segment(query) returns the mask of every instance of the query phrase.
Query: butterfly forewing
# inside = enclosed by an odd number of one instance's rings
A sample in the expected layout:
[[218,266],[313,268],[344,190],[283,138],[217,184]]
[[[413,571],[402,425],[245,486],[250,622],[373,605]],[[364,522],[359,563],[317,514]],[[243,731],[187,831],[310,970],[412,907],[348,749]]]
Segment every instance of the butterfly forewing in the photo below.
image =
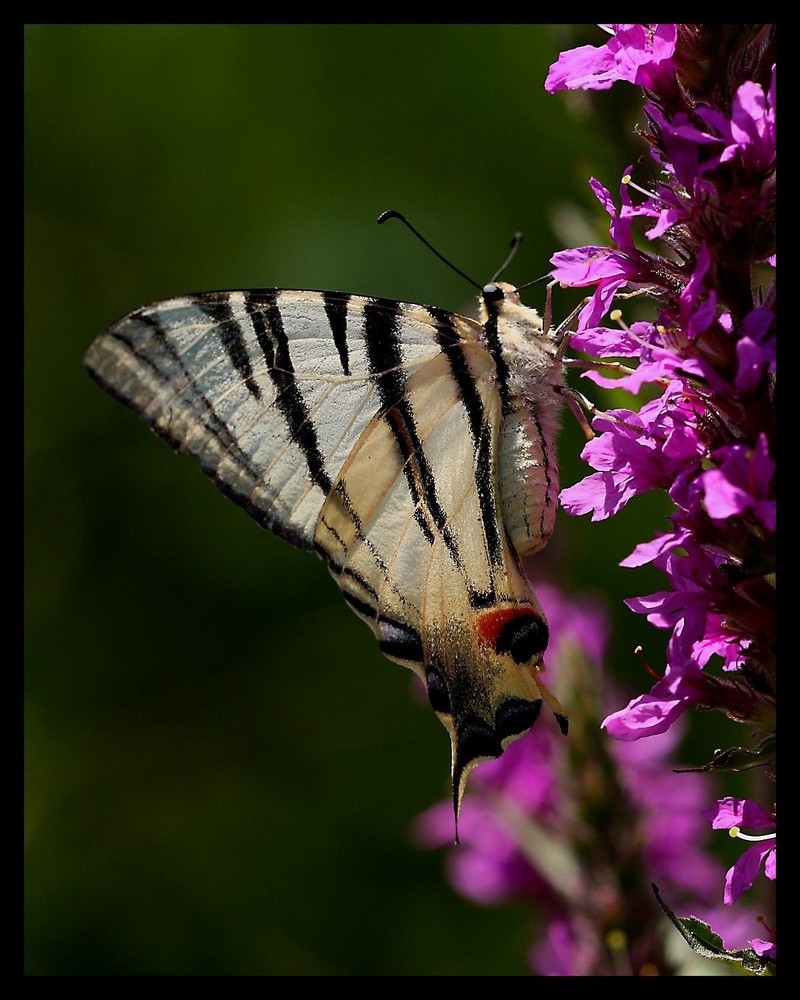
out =
[[[266,291],[206,293],[170,300],[137,310],[114,325],[90,347],[85,361],[95,378],[177,448],[200,457],[203,468],[223,490],[266,526],[302,547],[311,548],[319,511],[353,444],[381,405],[366,345],[365,305],[373,300],[333,293]],[[438,351],[431,323],[405,322],[399,364],[412,368]]]
[[542,330],[535,313],[520,306],[492,306],[485,325],[435,308],[337,293],[269,289],[184,296],[138,309],[109,328],[91,347],[85,360],[94,378],[178,449],[195,455],[220,488],[261,523],[302,548],[314,548],[325,561],[351,607],[371,626],[385,655],[415,669],[427,684],[431,703],[451,734],[456,808],[470,767],[479,759],[499,755],[505,742],[531,726],[542,696],[532,669],[540,663],[548,637],[543,617],[521,569],[520,556],[543,545],[552,529],[557,484],[554,445],[556,397],[552,349],[535,342]]

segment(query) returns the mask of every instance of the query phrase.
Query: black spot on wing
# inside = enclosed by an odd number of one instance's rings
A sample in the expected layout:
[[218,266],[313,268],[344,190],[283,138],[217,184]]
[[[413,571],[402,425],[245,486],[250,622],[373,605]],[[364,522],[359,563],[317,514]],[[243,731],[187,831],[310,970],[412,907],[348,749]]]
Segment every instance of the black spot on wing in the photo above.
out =
[[539,716],[543,700],[528,701],[518,697],[512,697],[505,700],[497,709],[495,720],[495,727],[498,738],[502,741],[514,736],[528,731],[534,724]]
[[451,701],[447,686],[441,673],[434,667],[429,667],[426,673],[426,683],[429,702],[434,710],[439,713],[447,714],[452,711]]
[[390,620],[382,617],[378,622],[379,647],[384,654],[390,657],[420,664],[423,660],[423,649],[421,637],[418,632],[406,624]]
[[543,652],[547,647],[549,639],[549,632],[547,624],[542,618],[530,612],[511,619],[503,625],[498,634],[495,647],[497,652],[510,654],[516,663],[521,665],[528,662],[532,657]]
[[497,734],[494,730],[485,720],[473,715],[468,715],[461,719],[457,727],[456,754],[456,770],[461,771],[471,762],[477,759],[499,757],[502,753],[502,746]]

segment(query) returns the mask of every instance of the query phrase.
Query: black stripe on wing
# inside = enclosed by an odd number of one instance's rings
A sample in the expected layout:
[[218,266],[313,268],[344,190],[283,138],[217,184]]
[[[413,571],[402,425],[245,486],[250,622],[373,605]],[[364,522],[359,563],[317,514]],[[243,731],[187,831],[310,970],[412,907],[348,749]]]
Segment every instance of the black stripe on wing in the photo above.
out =
[[321,294],[325,311],[344,374],[350,376],[349,359],[349,351],[347,337],[347,314],[348,306],[351,296],[345,293],[323,292]]
[[[183,394],[191,407],[198,409],[197,418],[220,445],[220,452],[240,468],[253,483],[258,481],[258,473],[225,422],[219,415],[169,340],[169,330],[161,321],[157,313],[149,312],[149,307],[143,307],[111,326],[105,335],[124,346],[140,367],[150,372],[152,380],[148,396],[122,391],[88,360],[87,367],[91,376],[109,395],[130,409],[145,422],[177,452],[187,452],[186,440],[171,433],[169,422],[159,422],[160,412],[155,414],[148,411],[154,395],[164,384],[164,370],[175,367],[180,371],[184,383]],[[308,546],[291,531],[280,532],[280,527],[273,524],[266,512],[241,493],[234,493],[217,473],[218,459],[212,464],[208,455],[197,453],[202,469],[215,483],[222,493],[242,507],[260,524],[283,535],[293,545]],[[207,305],[206,296],[196,296],[191,299],[198,305]],[[136,326],[148,329],[148,335],[135,334]],[[140,383],[143,388],[151,383]]]
[[231,363],[241,378],[249,393],[257,400],[261,400],[261,390],[255,379],[241,324],[234,316],[230,304],[229,298],[212,300],[200,297],[197,301],[198,308],[214,323],[217,335]]
[[476,484],[486,545],[492,565],[497,568],[501,565],[503,556],[495,491],[494,454],[492,450],[491,428],[487,419],[482,399],[465,356],[465,346],[453,327],[452,315],[446,311],[429,307],[429,312],[436,325],[437,338],[448,360],[451,372],[469,421],[476,461]]
[[400,322],[402,307],[400,303],[382,299],[372,299],[364,307],[365,337],[370,369],[381,399],[383,415],[392,433],[402,460],[404,473],[413,501],[416,520],[424,536],[431,545],[435,540],[434,528],[442,537],[456,565],[461,567],[458,545],[438,496],[438,492],[406,393],[406,378],[400,346]]
[[293,364],[281,313],[277,303],[278,291],[244,292],[244,303],[266,361],[269,375],[276,389],[275,403],[282,415],[289,431],[290,437],[304,456],[312,482],[327,494],[331,491],[332,484],[325,467],[324,457],[320,451],[316,430],[305,399],[296,382]]

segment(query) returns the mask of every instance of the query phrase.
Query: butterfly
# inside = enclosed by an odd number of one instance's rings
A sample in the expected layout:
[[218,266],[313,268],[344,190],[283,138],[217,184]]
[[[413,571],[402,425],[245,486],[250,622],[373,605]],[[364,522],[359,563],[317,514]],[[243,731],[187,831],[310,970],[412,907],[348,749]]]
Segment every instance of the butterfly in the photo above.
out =
[[545,546],[554,527],[558,488],[556,437],[565,379],[556,337],[510,283],[494,280],[480,289],[480,321],[434,307],[341,292],[277,289],[202,292],[139,307],[110,326],[89,348],[84,361],[92,377],[178,451],[194,455],[219,489],[266,528],[322,558],[352,610],[371,627],[383,655],[416,671],[426,687],[429,702],[450,735],[453,804],[456,820],[470,770],[481,760],[500,756],[508,743],[532,728],[545,701],[566,734],[566,714],[538,676],[548,642],[548,624],[523,570],[523,558]]

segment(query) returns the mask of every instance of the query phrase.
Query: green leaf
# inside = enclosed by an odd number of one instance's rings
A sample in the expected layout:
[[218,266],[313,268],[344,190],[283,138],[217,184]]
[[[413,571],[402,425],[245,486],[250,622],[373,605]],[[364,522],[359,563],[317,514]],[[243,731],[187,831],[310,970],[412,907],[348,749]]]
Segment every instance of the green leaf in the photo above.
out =
[[700,956],[738,966],[745,972],[756,975],[774,975],[776,966],[774,959],[759,955],[751,948],[732,950],[726,950],[722,940],[705,922],[694,916],[678,917],[667,905],[660,896],[657,885],[651,884],[658,903],[692,949]]

